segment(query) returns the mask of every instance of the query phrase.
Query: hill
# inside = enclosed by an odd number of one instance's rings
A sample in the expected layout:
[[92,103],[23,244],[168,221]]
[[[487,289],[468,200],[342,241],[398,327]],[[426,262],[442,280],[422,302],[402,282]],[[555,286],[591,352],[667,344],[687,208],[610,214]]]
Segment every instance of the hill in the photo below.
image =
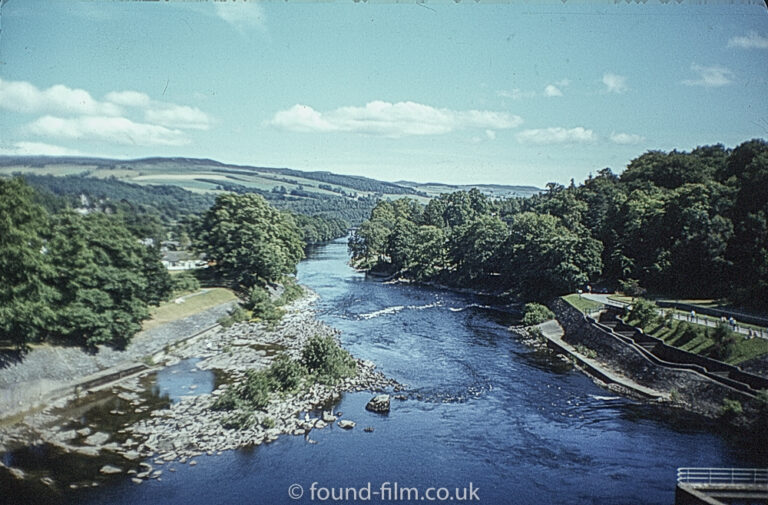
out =
[[[173,209],[186,200],[182,212],[198,212],[208,207],[216,194],[225,191],[258,193],[268,199],[274,206],[304,214],[343,218],[353,224],[357,224],[367,217],[378,198],[412,197],[424,203],[434,196],[472,187],[436,183],[424,184],[409,182],[392,183],[361,176],[340,175],[325,171],[303,171],[287,168],[262,167],[227,164],[208,159],[190,158],[161,158],[157,157],[128,160],[80,157],[22,156],[0,156],[0,176],[23,175],[32,185],[62,196],[85,195],[91,199],[123,200],[157,207],[170,218],[177,217]],[[527,196],[539,192],[538,188],[494,185],[478,185],[478,189],[488,196]]]

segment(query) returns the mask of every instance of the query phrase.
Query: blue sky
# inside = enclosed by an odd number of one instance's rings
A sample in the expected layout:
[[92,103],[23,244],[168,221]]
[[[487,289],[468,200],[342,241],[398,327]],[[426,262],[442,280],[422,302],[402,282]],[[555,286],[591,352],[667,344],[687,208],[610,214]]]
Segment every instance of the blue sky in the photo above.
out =
[[365,175],[381,179],[468,183],[543,184],[581,180],[607,166],[619,173],[628,162],[648,150],[689,149],[719,142],[731,147],[751,138],[768,138],[768,16],[764,3],[711,3],[515,2],[360,2],[337,0],[333,2],[146,2],[6,0],[0,12],[0,154],[80,154],[127,158],[154,156],[206,157],[225,162]]

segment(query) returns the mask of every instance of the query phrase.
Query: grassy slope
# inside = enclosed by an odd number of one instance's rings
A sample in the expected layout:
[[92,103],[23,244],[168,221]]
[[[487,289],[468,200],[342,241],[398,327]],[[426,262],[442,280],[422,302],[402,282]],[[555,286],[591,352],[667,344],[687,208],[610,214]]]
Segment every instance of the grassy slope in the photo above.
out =
[[144,330],[149,329],[179,319],[198,313],[228,301],[235,300],[236,296],[231,290],[224,288],[207,288],[199,292],[183,295],[184,302],[177,304],[173,300],[151,309],[151,318],[145,321],[143,325]]

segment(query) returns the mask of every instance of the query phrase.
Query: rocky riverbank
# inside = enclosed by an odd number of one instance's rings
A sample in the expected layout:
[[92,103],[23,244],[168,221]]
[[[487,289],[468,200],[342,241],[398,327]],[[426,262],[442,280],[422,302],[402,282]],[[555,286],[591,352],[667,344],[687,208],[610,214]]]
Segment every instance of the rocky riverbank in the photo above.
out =
[[[146,357],[145,361],[155,365],[154,369],[111,384],[106,390],[85,392],[78,398],[63,399],[13,425],[0,428],[0,454],[8,446],[47,444],[60,454],[75,455],[100,460],[99,471],[103,475],[128,474],[137,485],[147,478],[157,478],[163,473],[157,467],[173,462],[194,464],[197,456],[266,443],[284,434],[303,435],[311,444],[310,432],[336,422],[341,413],[331,411],[343,392],[401,390],[402,386],[375,370],[373,362],[356,360],[357,374],[334,385],[307,384],[294,393],[272,393],[269,404],[255,414],[259,420],[243,429],[225,427],[229,413],[210,408],[217,398],[244,380],[247,370],[267,369],[275,356],[284,353],[297,360],[307,340],[316,335],[338,337],[338,331],[315,319],[312,307],[317,296],[309,294],[287,307],[287,313],[276,327],[271,329],[259,323],[241,323],[193,338]],[[153,377],[160,369],[195,358],[195,371],[216,373],[217,383],[211,392],[198,393],[196,384],[185,386],[188,393],[169,401],[152,392]],[[83,412],[99,403],[113,406],[103,414],[108,419],[98,422],[81,422]],[[24,471],[6,468],[16,478],[24,478]],[[69,487],[84,485],[76,482]]]

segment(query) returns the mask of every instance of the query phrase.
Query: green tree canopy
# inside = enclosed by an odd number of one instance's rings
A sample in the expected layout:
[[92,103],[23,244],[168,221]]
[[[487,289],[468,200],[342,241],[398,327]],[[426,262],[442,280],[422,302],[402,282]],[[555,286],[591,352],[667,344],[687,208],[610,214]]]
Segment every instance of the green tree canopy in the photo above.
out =
[[198,247],[212,262],[212,267],[224,280],[245,288],[277,282],[283,274],[295,272],[296,264],[304,257],[301,235],[292,217],[273,208],[261,196],[249,193],[238,195],[229,193],[220,195],[201,221],[198,236]]

